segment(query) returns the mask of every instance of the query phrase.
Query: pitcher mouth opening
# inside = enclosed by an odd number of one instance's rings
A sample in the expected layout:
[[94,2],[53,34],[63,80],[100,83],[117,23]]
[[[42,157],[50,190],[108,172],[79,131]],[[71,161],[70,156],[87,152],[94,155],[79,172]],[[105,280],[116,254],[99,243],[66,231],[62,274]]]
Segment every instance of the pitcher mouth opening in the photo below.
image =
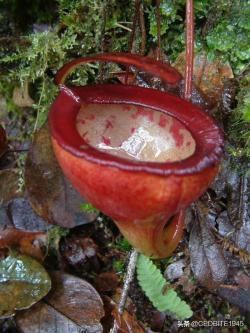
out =
[[76,118],[76,128],[81,137],[92,147],[112,155],[126,159],[147,162],[157,162],[161,163],[181,161],[191,156],[195,151],[195,142],[191,134],[185,126],[175,118],[150,108],[131,104],[109,104],[108,106],[103,104],[82,104]]
[[171,94],[151,89],[132,86],[109,85],[103,84],[101,85],[68,88],[61,85],[61,92],[52,106],[49,118],[52,135],[63,148],[76,156],[81,157],[91,162],[112,167],[116,167],[123,170],[146,172],[161,175],[177,174],[181,175],[197,173],[219,161],[223,151],[223,136],[221,131],[210,116],[196,106]]

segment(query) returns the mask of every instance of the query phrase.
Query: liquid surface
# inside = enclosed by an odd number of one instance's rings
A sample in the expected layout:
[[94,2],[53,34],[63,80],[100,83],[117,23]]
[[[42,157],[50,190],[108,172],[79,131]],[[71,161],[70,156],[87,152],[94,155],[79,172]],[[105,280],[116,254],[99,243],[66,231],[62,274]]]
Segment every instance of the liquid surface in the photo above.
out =
[[173,162],[185,159],[193,154],[195,150],[195,142],[191,134],[184,125],[175,118],[158,111],[148,108],[134,105],[118,104],[84,104],[77,115],[76,126],[78,132],[87,144],[101,151],[124,158],[128,159],[151,162]]

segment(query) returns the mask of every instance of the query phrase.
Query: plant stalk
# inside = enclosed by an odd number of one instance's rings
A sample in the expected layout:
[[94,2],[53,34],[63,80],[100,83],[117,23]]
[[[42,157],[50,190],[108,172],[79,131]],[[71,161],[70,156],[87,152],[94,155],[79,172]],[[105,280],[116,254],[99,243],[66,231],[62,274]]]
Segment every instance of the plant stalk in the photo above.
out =
[[[121,296],[118,307],[118,312],[121,316],[124,310],[129,291],[130,285],[134,277],[136,266],[138,257],[138,253],[134,248],[130,254],[128,266],[123,288]],[[111,330],[110,329],[110,333],[115,333],[118,331],[118,327],[116,321],[115,321],[113,326]]]
[[184,98],[187,100],[191,100],[192,88],[193,64],[194,60],[194,15],[193,4],[193,0],[187,0],[186,7],[186,59],[185,72],[184,93]]

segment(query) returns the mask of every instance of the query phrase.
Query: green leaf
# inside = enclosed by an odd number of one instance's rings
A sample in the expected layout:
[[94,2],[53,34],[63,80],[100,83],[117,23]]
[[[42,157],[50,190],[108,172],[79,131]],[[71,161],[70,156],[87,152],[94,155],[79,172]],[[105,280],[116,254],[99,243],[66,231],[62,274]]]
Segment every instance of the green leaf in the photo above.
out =
[[0,318],[6,318],[14,315],[16,310],[26,309],[44,297],[49,291],[51,287],[51,281],[48,274],[41,264],[32,258],[25,255],[21,255],[13,251],[7,257],[0,262]]
[[154,306],[160,311],[165,311],[169,312],[169,314],[178,319],[185,319],[191,317],[193,313],[191,309],[188,304],[184,301],[182,301],[173,288],[169,289],[168,290],[165,296],[163,293],[163,288],[168,284],[158,268],[157,268],[149,258],[141,254],[138,259],[137,266],[137,275],[139,283],[141,287]]

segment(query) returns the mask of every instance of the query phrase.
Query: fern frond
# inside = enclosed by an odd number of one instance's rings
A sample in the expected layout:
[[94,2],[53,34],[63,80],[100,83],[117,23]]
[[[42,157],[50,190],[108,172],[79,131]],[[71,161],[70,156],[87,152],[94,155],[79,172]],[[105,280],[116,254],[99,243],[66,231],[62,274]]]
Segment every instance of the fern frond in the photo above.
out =
[[160,271],[153,263],[149,258],[141,254],[140,255],[137,264],[137,276],[139,284],[143,290],[154,306],[160,311],[167,311],[171,315],[179,319],[185,319],[191,317],[193,313],[189,305],[184,301],[182,301],[175,291],[174,289],[169,289],[165,296],[163,293],[163,289],[167,282]]

